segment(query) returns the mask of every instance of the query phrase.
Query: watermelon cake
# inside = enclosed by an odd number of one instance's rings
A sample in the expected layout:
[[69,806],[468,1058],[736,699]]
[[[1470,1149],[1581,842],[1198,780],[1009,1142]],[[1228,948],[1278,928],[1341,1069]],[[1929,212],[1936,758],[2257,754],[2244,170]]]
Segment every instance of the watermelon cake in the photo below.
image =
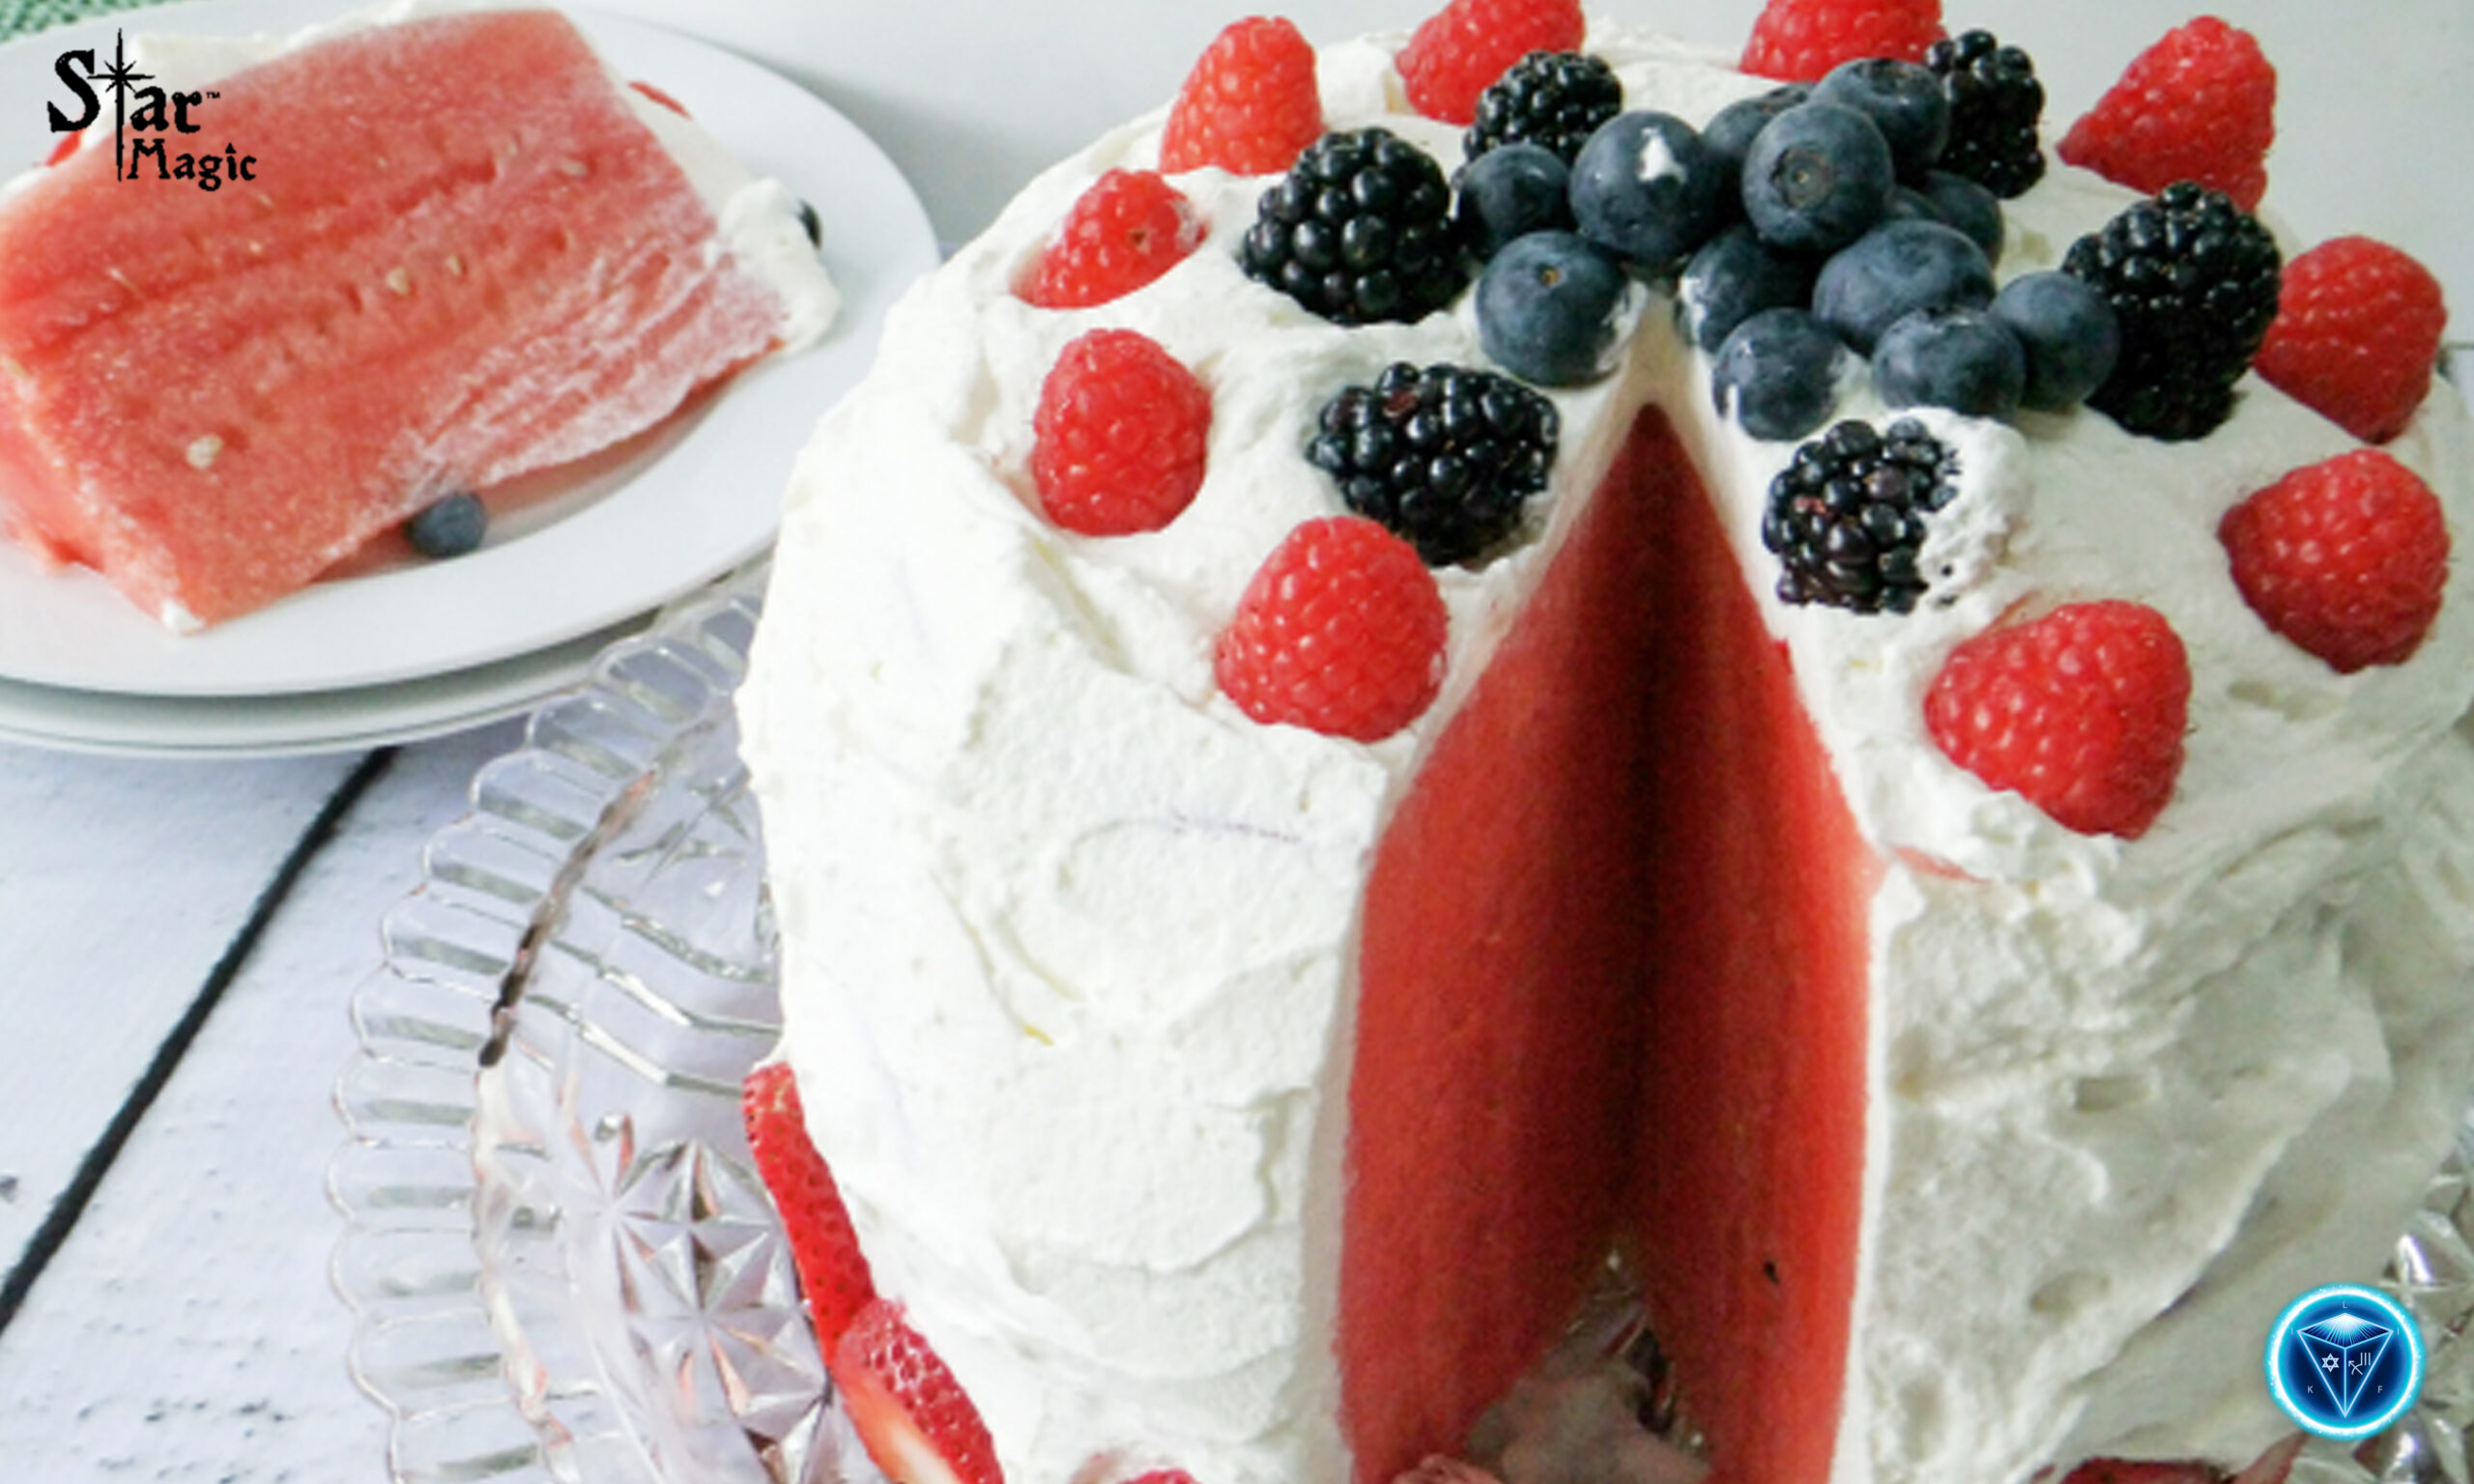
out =
[[133,65],[169,94],[195,100],[197,136],[248,151],[250,169],[204,187],[142,155],[129,164],[106,123],[0,191],[0,510],[13,536],[53,560],[90,565],[169,628],[186,632],[246,613],[301,587],[416,513],[590,454],[647,429],[737,367],[822,334],[836,297],[785,188],[750,178],[701,128],[613,74],[571,22],[555,12],[401,4],[278,42],[139,42]]
[[[2174,29],[2057,146],[2028,57],[1924,6],[1775,0],[1740,54],[1712,55],[1549,0],[1458,0],[1410,32],[1316,45],[1276,19],[1230,26],[1172,100],[1044,174],[894,313],[874,373],[822,421],[799,464],[741,712],[782,936],[785,1039],[752,1125],[796,1239],[821,1346],[871,1455],[912,1484],[1380,1484],[1454,1451],[1553,1346],[1621,1254],[1712,1477],[1736,1484],[2025,1484],[2104,1460],[2160,1461],[2192,1482],[2290,1458],[2258,1362],[2269,1324],[2297,1293],[2376,1274],[2474,1087],[2474,596],[2450,542],[2474,513],[2474,442],[2456,394],[2431,380],[2442,311],[2429,274],[2381,244],[2284,243],[2248,209],[2267,140],[2246,126],[2275,86],[2251,39],[2211,21]],[[2119,141],[2197,131],[2174,181],[2120,181]],[[2146,76],[2164,56],[2211,78],[2197,121]]]

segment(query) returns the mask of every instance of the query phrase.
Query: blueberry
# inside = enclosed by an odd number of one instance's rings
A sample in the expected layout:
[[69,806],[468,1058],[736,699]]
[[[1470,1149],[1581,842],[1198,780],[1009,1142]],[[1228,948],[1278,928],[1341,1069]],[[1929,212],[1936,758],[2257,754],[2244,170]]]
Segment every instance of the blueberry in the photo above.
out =
[[1883,221],[1918,220],[1948,224],[1936,203],[1919,189],[1902,184],[1893,187]]
[[1808,303],[1816,267],[1812,259],[1768,246],[1745,223],[1736,223],[1710,240],[1691,259],[1683,274],[1678,297],[1679,312],[1687,333],[1701,349],[1713,354],[1738,325],[1758,311],[1778,307],[1802,307]]
[[2019,407],[2027,374],[2027,355],[2019,339],[1988,311],[1974,308],[1922,309],[1903,317],[1884,331],[1871,360],[1875,388],[1888,407],[1936,406],[1975,416],[2007,417]]
[[1755,314],[1737,327],[1718,351],[1712,370],[1712,401],[1721,415],[1732,412],[1748,434],[1769,441],[1799,440],[1827,420],[1837,401],[1841,364],[1846,353],[1838,339],[1807,310],[1775,307]]
[[[1712,116],[1700,131],[1704,147],[1713,156],[1727,179],[1740,183],[1743,166],[1755,137],[1769,121],[1787,109],[1809,100],[1810,87],[1794,83],[1778,86],[1761,95],[1729,103]],[[1740,208],[1740,188],[1729,190],[1727,208],[1731,213]]]
[[1742,169],[1740,186],[1745,213],[1760,235],[1774,245],[1796,250],[1831,251],[1855,240],[1884,216],[1894,181],[1889,146],[1866,116],[1834,104],[1809,100],[1781,112],[1757,134]]
[[2004,285],[1993,301],[1992,313],[2021,340],[2028,360],[2023,406],[2059,412],[2080,402],[2108,380],[2119,356],[2119,326],[2110,300],[2084,280],[2062,271],[2023,274]]
[[1489,260],[1478,280],[1475,306],[1481,344],[1488,356],[1518,378],[1542,385],[1567,386],[1593,381],[1612,369],[1629,280],[1619,263],[1583,238],[1568,232],[1539,232],[1518,239]]
[[1920,64],[1886,58],[1871,58],[1841,63],[1813,87],[1813,99],[1856,110],[1873,121],[1890,148],[1894,169],[1901,179],[1915,180],[1940,157],[1950,132],[1949,100],[1940,75]]
[[1897,220],[1883,224],[1829,258],[1819,271],[1812,300],[1813,311],[1857,352],[1870,355],[1880,334],[1893,322],[1917,309],[1960,307],[1984,308],[1996,292],[1991,266],[1980,249],[1956,229],[1935,222]]
[[1714,232],[1722,219],[1725,176],[1691,127],[1670,115],[1651,110],[1619,114],[1594,133],[1573,165],[1570,200],[1581,234],[1627,262],[1655,273],[1683,258]]
[[480,545],[486,529],[487,514],[482,501],[473,493],[458,493],[445,497],[422,509],[407,521],[404,528],[408,539],[421,555],[435,558],[456,557],[474,551]]
[[1990,263],[1999,264],[2004,240],[2003,219],[1999,198],[1979,183],[1949,172],[1929,169],[1923,176],[1917,190],[1941,220],[1960,231],[1978,246]]
[[1487,258],[1514,240],[1536,231],[1568,230],[1573,225],[1568,196],[1569,166],[1554,152],[1535,143],[1519,142],[1495,147],[1469,162],[1457,175],[1458,214],[1474,249]]

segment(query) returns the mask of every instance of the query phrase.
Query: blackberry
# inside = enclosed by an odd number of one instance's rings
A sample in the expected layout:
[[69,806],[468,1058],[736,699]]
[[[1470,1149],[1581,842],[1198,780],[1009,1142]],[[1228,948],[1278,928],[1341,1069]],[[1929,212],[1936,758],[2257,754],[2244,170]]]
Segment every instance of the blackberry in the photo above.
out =
[[1546,397],[1504,376],[1446,363],[1421,369],[1404,362],[1390,365],[1370,386],[1348,385],[1325,404],[1306,451],[1309,462],[1335,477],[1349,510],[1376,521],[1411,543],[1430,567],[1478,558],[1515,530],[1529,496],[1545,487],[1559,435],[1559,414]]
[[1988,31],[1972,30],[1935,43],[1927,52],[1926,65],[1940,76],[1950,102],[1950,131],[1937,167],[1972,179],[2005,200],[2019,196],[2039,181],[2046,167],[2037,130],[2045,97],[2028,55],[2016,46],[2001,45]]
[[1903,417],[1880,432],[1862,420],[1843,420],[1798,449],[1791,464],[1771,483],[1762,528],[1763,545],[1782,559],[1776,593],[1787,604],[1829,604],[1861,614],[1912,612],[1929,585],[1917,563],[1927,532],[1924,516],[1944,506],[1955,493],[1956,457],[1916,420]]
[[1257,219],[1243,239],[1238,258],[1248,275],[1285,293],[1309,310],[1340,325],[1417,320],[1453,301],[1473,273],[1462,229],[1453,214],[1452,190],[1433,158],[1382,128],[1327,133],[1302,153],[1292,169],[1259,198]]
[[2110,300],[2119,325],[2119,353],[2112,373],[2086,400],[2129,431],[2172,442],[2204,437],[2231,413],[2235,385],[2250,364],[2280,305],[2281,255],[2268,232],[2223,194],[2183,181],[2130,208],[2070,247],[2062,268]]
[[1500,145],[1524,141],[1541,145],[1571,164],[1592,132],[1622,110],[1623,89],[1611,67],[1599,58],[1579,53],[1538,50],[1528,53],[1482,92],[1476,106],[1473,125],[1463,135],[1465,157],[1472,161]]

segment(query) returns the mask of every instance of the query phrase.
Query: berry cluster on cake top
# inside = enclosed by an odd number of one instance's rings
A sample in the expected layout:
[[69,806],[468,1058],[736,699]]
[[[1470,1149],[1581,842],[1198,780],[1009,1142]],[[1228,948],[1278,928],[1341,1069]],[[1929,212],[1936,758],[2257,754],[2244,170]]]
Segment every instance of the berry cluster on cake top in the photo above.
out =
[[[1465,127],[1461,159],[1446,163],[1381,126],[1322,132],[1311,48],[1286,20],[1257,17],[1229,26],[1195,66],[1165,120],[1160,170],[1111,169],[1076,203],[1020,286],[1033,305],[1083,308],[1137,293],[1203,243],[1202,221],[1170,177],[1201,167],[1268,178],[1235,254],[1247,277],[1338,327],[1469,312],[1488,365],[1395,365],[1369,384],[1334,388],[1303,453],[1332,479],[1335,510],[1270,555],[1220,642],[1220,686],[1250,717],[1372,742],[1414,723],[1440,691],[1446,651],[1440,602],[1388,536],[1430,568],[1483,563],[1523,539],[1525,501],[1546,486],[1559,436],[1552,390],[1590,385],[1616,368],[1651,300],[1670,299],[1680,329],[1708,356],[1712,398],[1751,438],[1797,442],[1831,423],[1859,372],[1882,406],[1967,417],[2078,416],[2082,402],[2140,438],[2199,441],[2224,423],[2253,369],[2373,444],[2396,434],[2428,393],[2443,318],[2435,280],[2399,250],[2353,237],[2287,263],[2255,216],[2272,133],[2275,76],[2250,36],[2211,19],[2172,30],[2062,139],[2060,157],[2153,192],[2075,244],[2057,269],[1998,279],[2006,200],[2044,178],[2043,91],[2028,55],[1979,30],[1944,35],[1936,2],[1849,8],[1825,0],[1777,0],[1757,22],[1742,66],[1780,84],[1694,126],[1625,102],[1613,70],[1582,49],[1583,21],[1570,0],[1458,0],[1422,25],[1395,60],[1403,96],[1423,114]],[[2448,535],[2420,481],[2377,454],[2291,476],[2226,525],[2229,571],[2266,624],[2343,672],[2409,656],[2436,607]],[[1067,350],[1041,399],[1037,486],[1050,519],[1085,535],[1159,529],[1201,481],[1209,389],[1132,330],[1106,330]],[[1775,486],[1763,538],[1780,560],[1779,597],[1868,614],[1911,612],[1933,588],[1917,558],[1956,473],[1954,454],[1910,418],[1885,430],[1843,423],[1805,446]],[[1983,761],[1992,746],[1941,723],[1933,734],[1954,760],[2084,831],[2137,836],[2154,808],[2091,813],[2055,803],[2074,786]],[[2135,792],[2162,807],[2179,749],[2144,747]],[[2329,506],[2370,489],[2403,513],[2357,514],[2332,548]],[[1868,439],[1940,473],[1872,472],[1849,448]],[[2179,704],[2169,684],[2138,700],[2164,717]],[[2072,769],[2129,770],[2082,748]]]

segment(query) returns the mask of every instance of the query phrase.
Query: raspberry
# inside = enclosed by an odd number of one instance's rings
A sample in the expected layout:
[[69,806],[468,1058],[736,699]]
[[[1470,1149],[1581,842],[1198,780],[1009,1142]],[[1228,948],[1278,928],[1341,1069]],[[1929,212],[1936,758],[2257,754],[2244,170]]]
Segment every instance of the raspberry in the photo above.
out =
[[1034,265],[1020,296],[1042,308],[1079,308],[1108,302],[1148,285],[1192,253],[1204,235],[1205,226],[1187,199],[1156,172],[1117,169],[1107,172],[1075,202],[1056,235]]
[[1183,84],[1164,128],[1160,169],[1171,173],[1214,165],[1244,176],[1286,171],[1301,152],[1323,132],[1313,49],[1289,20],[1274,17],[1250,17],[1226,27],[1206,49]]
[[2017,791],[2061,825],[2079,832],[2136,839],[2147,829],[2172,794],[2183,756],[2191,674],[2183,644],[2163,615],[2143,605],[2121,600],[2068,604],[2040,618],[1980,633],[1956,646],[1928,689],[1924,709],[1929,731],[1946,756],[1995,789]]
[[2441,607],[2451,546],[2445,517],[2437,499],[2420,478],[2382,451],[2362,449],[2292,471],[2231,508],[2218,528],[2237,587],[2266,626],[2345,674],[2374,665],[2402,663],[2417,650]]
[[1940,0],[1769,0],[1753,26],[1740,64],[1745,72],[1786,81],[1816,81],[1841,63],[1876,57],[1921,63],[1932,43],[1942,36]]
[[1447,7],[1420,25],[1395,60],[1411,105],[1422,115],[1457,125],[1472,124],[1481,94],[1531,51],[1577,52],[1586,30],[1579,0],[1451,0]]
[[2254,363],[2263,378],[2369,443],[2386,442],[2402,431],[2428,395],[2447,320],[2440,284],[2422,264],[2399,249],[2368,238],[2345,236],[2296,256],[2285,269],[2278,312]]
[[1290,723],[1326,734],[1371,742],[1389,736],[1422,715],[1440,690],[1449,622],[1437,584],[1412,547],[1371,520],[1343,515],[1302,523],[1275,549],[1251,581],[1216,648],[1215,672],[1221,688],[1249,717],[1266,724]]
[[784,1222],[804,1300],[820,1348],[828,1356],[857,1312],[877,1299],[871,1272],[830,1172],[807,1133],[800,1098],[788,1064],[773,1063],[754,1069],[742,1083],[742,1119],[755,1165]]
[[1043,384],[1034,420],[1033,477],[1045,511],[1059,528],[1088,535],[1117,535],[1161,529],[1191,504],[1204,477],[1211,409],[1210,392],[1194,375],[1152,340],[1133,329],[1098,329],[1068,343]]
[[906,1321],[898,1305],[880,1298],[860,1312],[829,1356],[828,1371],[867,1453],[886,1477],[906,1484],[1003,1484],[992,1441],[981,1415],[939,1356]]
[[2169,33],[2132,62],[2119,80],[2074,125],[2058,146],[2059,157],[2136,189],[2152,192],[2186,179],[2224,193],[2245,212],[2255,210],[2266,186],[2265,157],[2274,138],[2275,72],[2252,36],[2212,16],[2201,16]]

